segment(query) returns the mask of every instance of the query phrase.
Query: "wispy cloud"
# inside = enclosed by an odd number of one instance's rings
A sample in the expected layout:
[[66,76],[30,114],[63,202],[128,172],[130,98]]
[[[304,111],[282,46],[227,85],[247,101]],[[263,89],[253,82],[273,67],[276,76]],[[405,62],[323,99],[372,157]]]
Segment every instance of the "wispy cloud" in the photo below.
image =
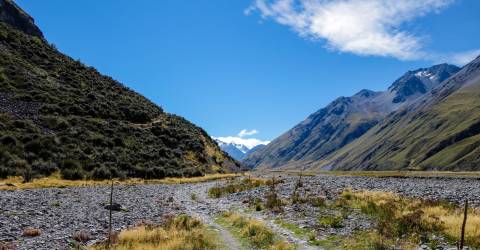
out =
[[480,49],[475,49],[477,50],[473,50],[457,53],[455,53],[440,55],[436,58],[435,59],[436,62],[447,62],[462,66],[470,62],[480,55]]
[[249,131],[249,130],[244,129],[240,131],[238,135],[240,137],[251,136],[259,133],[258,131],[254,129]]
[[[392,57],[404,60],[424,59],[431,60],[441,57],[436,53],[425,52],[424,43],[424,37],[412,33],[405,29],[405,24],[414,19],[432,13],[437,13],[454,2],[455,0],[318,0],[255,0],[250,7],[246,10],[246,14],[259,13],[263,19],[271,19],[279,23],[290,27],[301,36],[309,39],[325,41],[326,47],[331,50],[366,56],[375,56]],[[465,63],[474,52],[466,53],[451,54],[450,59],[457,63]]]

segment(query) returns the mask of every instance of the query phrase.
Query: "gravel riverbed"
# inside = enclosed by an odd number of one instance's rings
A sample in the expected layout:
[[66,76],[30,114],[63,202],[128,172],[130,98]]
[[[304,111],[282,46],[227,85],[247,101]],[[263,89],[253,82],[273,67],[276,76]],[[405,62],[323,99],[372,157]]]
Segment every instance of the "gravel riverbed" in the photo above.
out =
[[[52,188],[31,190],[0,191],[0,242],[13,242],[18,249],[69,249],[73,242],[72,236],[77,232],[84,231],[92,237],[88,244],[105,240],[108,229],[108,210],[103,207],[108,203],[110,186],[92,186],[87,187]],[[205,220],[207,224],[214,224],[213,219],[219,212],[234,209],[246,209],[245,199],[256,196],[262,197],[266,187],[250,190],[214,200],[207,197],[206,193],[209,188],[220,183],[218,181],[206,183],[173,185],[120,185],[115,187],[114,201],[123,207],[122,211],[113,213],[114,229],[117,231],[133,225],[143,220],[149,220],[155,223],[161,222],[163,215],[185,213],[199,217]],[[440,199],[460,203],[469,198],[473,206],[480,207],[480,181],[476,179],[436,178],[385,178],[363,177],[343,177],[327,175],[303,177],[304,184],[312,192],[333,199],[344,189],[390,191],[411,197],[436,200]],[[278,186],[279,195],[287,198],[291,193],[297,177],[278,174],[277,178],[286,179],[285,183]],[[309,220],[294,217],[294,207],[286,207],[287,220],[308,225]],[[369,227],[369,221],[355,216],[349,223],[352,228]],[[40,236],[31,238],[22,236],[22,231],[28,227],[41,229]],[[306,243],[285,232],[281,232],[288,241],[302,244]],[[265,219],[275,219],[275,215],[258,213],[253,216]],[[191,201],[191,193],[196,193],[199,200]],[[316,212],[307,209],[306,214]],[[341,230],[348,231],[349,226]]]

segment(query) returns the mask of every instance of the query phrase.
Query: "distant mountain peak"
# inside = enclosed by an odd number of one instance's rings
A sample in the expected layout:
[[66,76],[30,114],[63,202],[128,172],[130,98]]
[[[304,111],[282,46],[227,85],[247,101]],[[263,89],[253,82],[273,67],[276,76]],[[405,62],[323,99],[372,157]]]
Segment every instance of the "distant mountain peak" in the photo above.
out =
[[408,100],[412,96],[425,94],[425,93],[439,84],[460,70],[460,68],[456,66],[447,64],[440,64],[427,68],[423,68],[412,71],[409,71],[397,80],[389,87],[389,91],[395,95],[391,103],[402,103]]
[[352,97],[357,97],[368,98],[373,97],[381,93],[382,92],[378,92],[366,89],[363,89],[361,90]]
[[27,34],[43,38],[43,34],[39,28],[35,24],[34,19],[20,8],[11,0],[0,0],[0,21],[6,23],[11,26],[17,29],[22,31]]
[[264,144],[260,144],[252,148],[249,147],[245,145],[238,143],[230,142],[226,142],[219,139],[215,139],[215,140],[221,149],[235,159],[240,161],[241,160],[251,153],[265,146]]

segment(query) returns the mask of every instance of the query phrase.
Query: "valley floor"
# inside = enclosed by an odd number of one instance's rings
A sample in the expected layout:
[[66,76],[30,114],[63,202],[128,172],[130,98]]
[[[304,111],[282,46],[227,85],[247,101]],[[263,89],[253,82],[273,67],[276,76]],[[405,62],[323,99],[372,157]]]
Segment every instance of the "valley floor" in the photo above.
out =
[[[283,206],[281,214],[265,209],[258,211],[251,206],[251,199],[262,199],[270,187],[264,186],[227,195],[216,199],[207,197],[209,188],[225,185],[228,181],[218,180],[209,182],[188,184],[153,184],[121,185],[115,186],[114,201],[122,206],[121,211],[113,213],[113,223],[116,231],[122,230],[143,220],[159,223],[166,214],[185,214],[202,219],[213,230],[217,232],[226,249],[247,249],[252,247],[247,245],[227,226],[219,222],[219,215],[225,211],[235,211],[239,214],[264,222],[279,237],[301,249],[316,249],[329,248],[328,241],[340,237],[352,235],[359,230],[367,230],[373,227],[372,219],[356,210],[344,216],[339,227],[332,224],[337,212],[308,204],[291,204]],[[108,211],[104,207],[109,201],[109,186],[88,186],[86,187],[71,187],[0,191],[0,242],[13,242],[20,249],[64,249],[75,245],[73,236],[83,232],[89,236],[84,245],[89,245],[106,240],[108,225]],[[323,197],[328,201],[335,200],[346,190],[361,190],[393,192],[402,196],[432,200],[445,200],[459,205],[466,199],[470,200],[473,207],[480,208],[480,181],[476,179],[462,178],[410,178],[347,176],[319,175],[302,177],[303,191]],[[282,173],[276,173],[275,178],[282,181],[276,188],[280,199],[289,199],[297,181],[298,176]],[[39,237],[23,237],[24,230],[29,227],[41,229]],[[439,244],[446,248],[452,245],[441,238]],[[325,227],[318,227],[319,221],[333,226]],[[259,177],[271,178],[271,173]]]

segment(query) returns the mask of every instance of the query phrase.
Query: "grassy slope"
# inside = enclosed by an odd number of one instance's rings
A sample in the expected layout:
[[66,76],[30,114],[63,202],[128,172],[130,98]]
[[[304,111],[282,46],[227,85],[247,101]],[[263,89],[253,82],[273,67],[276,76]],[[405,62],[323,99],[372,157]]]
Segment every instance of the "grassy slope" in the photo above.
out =
[[[398,92],[393,93],[387,92],[381,93],[364,90],[351,97],[340,97],[326,107],[311,115],[307,119],[272,142],[263,149],[248,156],[242,161],[248,166],[263,169],[279,168],[286,169],[303,169],[322,164],[326,158],[336,154],[338,150],[361,136],[385,118],[398,104],[390,103],[393,94],[412,101],[425,93],[415,88],[415,84],[421,82],[413,72],[407,73],[396,81],[389,90]],[[438,73],[439,82],[458,71],[458,67],[446,65],[438,65],[428,69],[419,69],[418,71],[427,70]],[[417,93],[412,95],[408,93]]]
[[[434,96],[433,102],[423,106],[418,110],[410,112],[397,112],[390,116],[383,122],[355,141],[345,147],[333,156],[322,162],[315,163],[316,168],[326,165],[333,165],[338,169],[388,170],[401,169],[418,169],[423,170],[430,169],[453,170],[480,170],[480,136],[476,127],[480,119],[480,81],[478,77],[472,77],[468,85],[444,96]],[[478,75],[478,62],[468,71]]]
[[[161,108],[109,77],[103,76],[94,69],[63,55],[41,38],[27,35],[0,22],[0,178],[29,172],[33,175],[48,175],[60,169],[65,177],[77,179],[89,176],[104,178],[112,174],[118,177],[135,177],[158,178],[165,176],[195,176],[204,173],[225,172],[238,169],[237,163],[221,151],[218,147],[203,130],[180,117],[164,113]],[[137,124],[147,124],[150,126],[141,126]],[[149,124],[153,120],[157,122]]]

